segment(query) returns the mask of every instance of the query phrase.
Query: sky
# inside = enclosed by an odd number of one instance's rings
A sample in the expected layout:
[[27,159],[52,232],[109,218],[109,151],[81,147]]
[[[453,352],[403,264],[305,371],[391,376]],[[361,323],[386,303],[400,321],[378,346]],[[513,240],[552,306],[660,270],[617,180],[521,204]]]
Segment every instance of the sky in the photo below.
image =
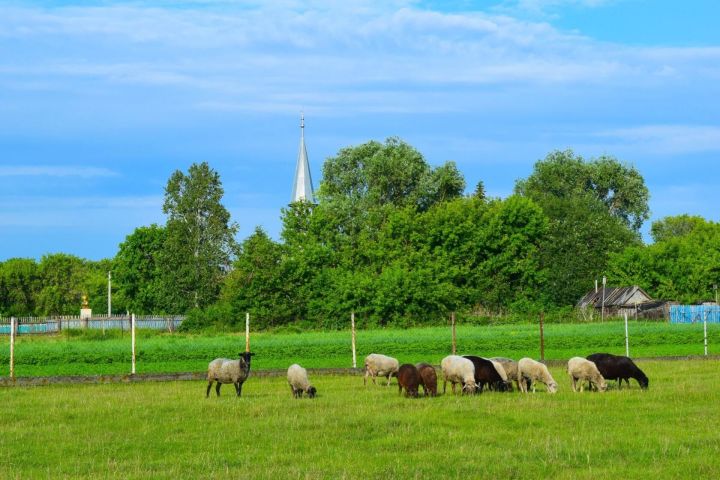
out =
[[651,221],[685,212],[720,221],[720,28],[720,1],[611,0],[375,1],[216,0],[152,1],[5,1],[0,2],[0,260],[64,252],[95,260],[115,256],[119,244],[139,226],[165,222],[162,210],[164,187],[172,172],[206,160],[219,173],[225,189],[224,204],[240,227],[238,241],[260,226],[277,239],[281,228],[280,210],[289,203],[298,150],[300,111],[304,112],[307,148],[316,189],[322,176],[322,162],[344,147],[398,135],[419,150],[432,166],[455,160],[471,191],[480,179],[491,197],[508,197],[516,181],[531,174],[534,164],[555,149],[570,149],[587,159],[609,154],[639,169],[650,191],[651,219],[643,228],[646,241]]

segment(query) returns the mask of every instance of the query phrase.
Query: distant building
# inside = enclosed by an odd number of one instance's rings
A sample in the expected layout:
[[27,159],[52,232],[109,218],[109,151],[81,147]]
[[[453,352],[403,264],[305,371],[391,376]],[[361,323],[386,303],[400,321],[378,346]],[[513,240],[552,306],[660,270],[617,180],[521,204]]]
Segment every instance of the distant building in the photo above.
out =
[[301,136],[298,156],[294,180],[291,203],[303,200],[315,203],[314,193],[309,164],[304,137],[304,115],[301,113]]
[[665,309],[667,301],[653,300],[643,289],[638,286],[631,286],[629,287],[608,287],[592,290],[582,297],[576,306],[583,309],[593,308],[599,311],[604,307],[605,311],[605,316],[621,316],[626,313],[630,316],[636,316],[650,318],[663,318],[666,316]]

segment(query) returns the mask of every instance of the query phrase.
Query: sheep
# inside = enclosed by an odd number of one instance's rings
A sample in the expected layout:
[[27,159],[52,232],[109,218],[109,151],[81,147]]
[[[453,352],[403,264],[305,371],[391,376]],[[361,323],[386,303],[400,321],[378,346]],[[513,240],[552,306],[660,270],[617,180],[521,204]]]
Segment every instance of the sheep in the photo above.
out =
[[463,357],[455,355],[451,355],[444,358],[441,363],[441,367],[444,377],[443,393],[446,393],[446,385],[449,380],[452,384],[452,390],[455,394],[455,386],[457,382],[463,384],[462,393],[474,393],[476,389],[475,376],[475,368],[472,361]]
[[213,382],[217,382],[216,387],[217,396],[219,397],[221,384],[232,383],[235,387],[237,396],[241,397],[242,386],[249,375],[251,363],[251,358],[255,353],[245,352],[239,354],[240,359],[234,360],[223,358],[218,358],[209,363],[207,376],[208,384],[206,394],[206,399],[209,395]]
[[649,388],[649,379],[635,364],[630,358],[623,356],[619,356],[606,353],[595,353],[585,358],[595,363],[602,376],[607,380],[618,380],[618,389],[620,389],[623,379],[629,385],[629,378],[635,379],[643,390]]
[[425,363],[418,363],[416,367],[420,375],[420,385],[422,385],[424,390],[425,396],[429,395],[433,397],[437,395],[437,376],[435,368],[429,364]]
[[304,392],[308,398],[314,398],[317,392],[316,388],[310,384],[306,369],[297,364],[293,364],[288,368],[287,377],[294,398],[301,398]]
[[488,360],[499,363],[503,368],[509,381],[508,385],[508,389],[512,391],[512,386],[510,382],[514,380],[518,389],[520,389],[519,385],[517,382],[518,377],[517,362],[509,358],[501,357],[493,357]]
[[557,390],[557,384],[553,378],[545,365],[529,358],[523,358],[518,363],[518,380],[520,391],[527,393],[528,389],[532,388],[533,393],[535,393],[535,381],[540,381],[546,385],[548,393],[555,393]]
[[391,376],[396,376],[399,368],[399,363],[396,358],[374,353],[369,355],[365,359],[365,370],[364,385],[366,385],[368,376],[372,377],[373,384],[376,384],[375,377],[378,376],[383,376],[388,378],[387,386],[390,385]]
[[470,360],[474,366],[474,379],[477,386],[476,393],[482,393],[484,387],[487,385],[502,391],[507,389],[506,379],[503,381],[504,370],[501,375],[498,369],[503,370],[499,364],[497,368],[496,367],[491,360],[475,356],[464,356],[463,358]]
[[567,372],[571,378],[573,391],[576,392],[577,381],[580,380],[580,392],[583,392],[584,381],[588,381],[592,387],[593,384],[600,391],[604,391],[607,389],[607,385],[603,377],[594,362],[581,357],[573,357],[568,361],[567,368]]
[[421,381],[420,375],[416,367],[411,364],[404,364],[399,367],[397,376],[398,380],[399,394],[401,394],[404,387],[407,396],[417,398],[418,396],[418,388]]

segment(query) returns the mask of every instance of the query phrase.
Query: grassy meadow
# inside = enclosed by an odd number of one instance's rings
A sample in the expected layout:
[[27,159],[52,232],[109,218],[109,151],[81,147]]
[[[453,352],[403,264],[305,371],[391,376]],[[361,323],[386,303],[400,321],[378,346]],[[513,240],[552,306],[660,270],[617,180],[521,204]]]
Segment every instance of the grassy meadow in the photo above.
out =
[[0,418],[0,470],[2,478],[159,478],[297,478],[301,479],[340,478],[542,478],[565,479],[625,478],[720,478],[720,393],[716,387],[720,362],[709,360],[665,362],[649,361],[639,363],[651,379],[649,391],[641,391],[634,381],[630,390],[574,394],[563,368],[550,368],[561,387],[557,395],[487,392],[477,397],[399,398],[394,379],[391,387],[364,385],[360,376],[317,376],[311,379],[320,393],[315,400],[294,400],[284,378],[249,378],[240,400],[233,395],[231,386],[225,385],[220,397],[205,398],[205,382],[189,382],[0,388],[0,400],[5,412]]
[[[16,345],[16,376],[112,374],[130,373],[130,335],[126,332],[110,331],[103,337],[100,331],[66,331],[56,336],[20,336]],[[211,359],[222,356],[234,357],[245,347],[244,334],[171,334],[140,330],[137,341],[137,373],[204,371]],[[252,333],[251,348],[257,354],[253,361],[253,369],[284,369],[295,361],[306,367],[352,367],[350,334],[346,331],[315,332],[296,333]],[[449,327],[361,330],[357,332],[358,366],[366,354],[377,352],[394,356],[402,362],[428,361],[437,365],[450,351],[451,336]],[[545,326],[546,359],[561,359],[603,351],[624,355],[624,326],[621,321],[586,324],[549,324]],[[537,358],[539,354],[538,325],[514,325],[474,326],[462,325],[457,328],[458,353],[487,356],[505,356],[517,359],[526,356]],[[673,325],[655,322],[630,322],[630,350],[633,357],[702,355],[703,325]],[[0,337],[0,376],[7,376],[9,372],[8,336]],[[710,354],[720,352],[720,325],[710,324],[709,329]]]

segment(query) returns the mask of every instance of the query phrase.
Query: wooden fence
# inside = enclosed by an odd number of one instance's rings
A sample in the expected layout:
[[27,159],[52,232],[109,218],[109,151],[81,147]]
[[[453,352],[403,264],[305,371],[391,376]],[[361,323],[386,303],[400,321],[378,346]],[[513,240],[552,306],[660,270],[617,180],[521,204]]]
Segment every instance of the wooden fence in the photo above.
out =
[[[50,334],[57,333],[65,329],[104,329],[131,330],[131,317],[127,315],[114,315],[100,314],[87,318],[82,318],[78,316],[25,317],[16,317],[17,325],[17,334]],[[136,315],[136,328],[175,331],[181,324],[186,317],[182,315]],[[0,334],[9,335],[10,331],[10,317],[0,317]]]

